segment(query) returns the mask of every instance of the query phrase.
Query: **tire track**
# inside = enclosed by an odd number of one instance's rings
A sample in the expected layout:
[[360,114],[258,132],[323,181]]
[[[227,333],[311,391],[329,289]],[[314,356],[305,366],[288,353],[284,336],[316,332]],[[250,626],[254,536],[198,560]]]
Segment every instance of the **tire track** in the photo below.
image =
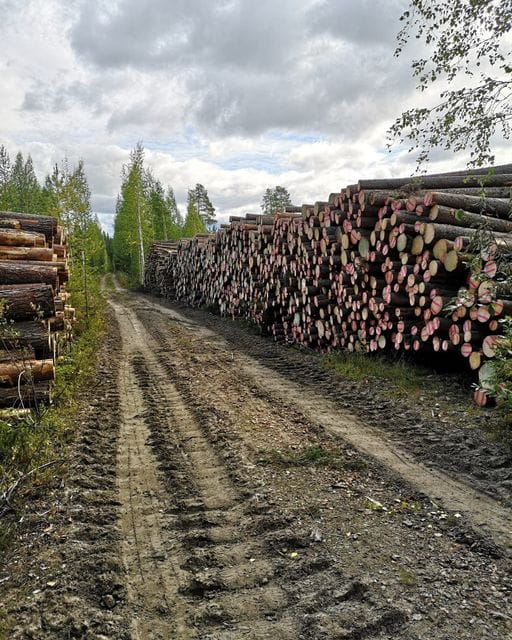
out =
[[118,488],[121,505],[120,524],[122,535],[122,554],[127,572],[128,599],[133,609],[132,628],[134,637],[143,640],[147,638],[162,639],[177,637],[187,640],[194,637],[187,631],[186,612],[181,605],[178,590],[181,574],[175,553],[169,553],[167,542],[163,534],[167,526],[165,513],[168,507],[167,492],[160,479],[156,461],[147,441],[149,434],[144,418],[144,397],[135,379],[134,355],[141,346],[141,334],[128,313],[124,312],[119,305],[114,304],[123,340],[123,356],[120,364],[119,387],[121,399],[121,424],[118,455]]
[[[512,513],[497,501],[438,469],[426,465],[401,448],[381,431],[369,426],[344,409],[334,400],[329,375],[323,372],[303,372],[308,379],[315,378],[320,386],[325,382],[326,394],[295,382],[297,372],[293,364],[273,353],[257,359],[241,351],[233,351],[220,335],[191,321],[175,310],[144,301],[137,306],[153,332],[157,331],[161,344],[169,344],[164,332],[158,330],[158,320],[166,315],[202,340],[221,356],[215,366],[227,372],[235,364],[239,377],[245,379],[248,385],[257,387],[277,404],[299,410],[310,422],[328,430],[398,474],[413,487],[453,512],[463,512],[470,520],[475,530],[485,537],[491,537],[494,542],[509,553],[512,546]],[[230,358],[230,364],[223,362],[227,354]]]
[[[289,559],[275,552],[276,543],[292,545],[301,537],[289,528],[294,525],[285,517],[276,516],[266,503],[266,495],[252,484],[242,462],[219,438],[215,428],[218,419],[211,406],[203,406],[183,384],[183,377],[170,353],[162,353],[163,344],[153,338],[130,309],[115,302],[114,307],[120,319],[128,363],[122,364],[121,389],[125,402],[119,461],[123,510],[124,555],[128,571],[130,598],[140,615],[134,625],[140,637],[200,638],[204,640],[266,639],[295,640],[299,638],[338,638],[340,626],[319,635],[311,616],[319,614],[319,609],[334,620],[339,603],[326,593],[321,602],[314,602],[318,586],[312,578],[320,573],[324,583],[339,579],[336,563],[329,557],[322,558],[314,549],[305,549],[301,572],[289,571]],[[361,590],[349,587],[346,599],[355,611],[345,619],[346,638],[370,638],[403,624],[405,616],[393,607],[378,605]],[[151,560],[163,550],[162,563],[156,563]]]

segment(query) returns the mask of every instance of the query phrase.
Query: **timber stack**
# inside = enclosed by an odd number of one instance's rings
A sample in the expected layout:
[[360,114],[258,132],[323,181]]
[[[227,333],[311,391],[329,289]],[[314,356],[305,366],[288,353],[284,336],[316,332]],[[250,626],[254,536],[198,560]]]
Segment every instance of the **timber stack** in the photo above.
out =
[[69,276],[67,256],[68,249],[64,230],[53,217],[14,212],[0,212],[0,407],[32,408],[40,403],[50,401],[52,381],[55,377],[55,361],[63,346],[71,339],[74,320],[74,309],[66,304],[69,296],[66,286]]
[[512,164],[498,167],[416,177],[364,180],[331,194],[325,201],[288,208],[272,217],[250,214],[242,218],[233,217],[215,233],[153,246],[146,264],[145,282],[147,291],[195,306],[210,306],[226,316],[248,319],[277,340],[298,344],[328,352],[339,349],[373,352],[387,350],[432,354],[433,358],[458,359],[480,376],[474,397],[481,407],[489,401],[486,383],[490,373],[489,361],[494,358],[504,316],[512,315],[512,291],[505,281],[510,274],[512,255],[512,223],[511,210]]

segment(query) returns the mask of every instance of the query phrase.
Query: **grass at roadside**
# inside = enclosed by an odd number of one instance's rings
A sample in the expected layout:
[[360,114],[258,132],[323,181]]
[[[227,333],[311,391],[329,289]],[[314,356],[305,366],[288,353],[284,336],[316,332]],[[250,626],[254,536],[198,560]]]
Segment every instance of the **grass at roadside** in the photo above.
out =
[[420,392],[424,389],[426,382],[435,386],[434,378],[432,370],[404,360],[393,360],[383,357],[369,355],[365,353],[339,352],[321,358],[322,367],[349,381],[360,382],[367,382],[373,380],[386,380],[396,386],[397,390],[405,393]]
[[366,465],[364,461],[358,457],[352,459],[345,454],[337,447],[309,446],[303,448],[262,451],[260,451],[259,464],[272,464],[285,467],[296,466],[296,467],[311,466],[325,467],[331,469],[341,469],[349,471],[361,471],[365,469]]
[[140,290],[141,286],[140,281],[135,281],[127,274],[123,272],[115,272],[115,276],[120,286],[125,289],[132,290]]
[[[106,298],[99,289],[99,279],[95,284],[89,318],[85,319],[80,311],[83,307],[79,298],[74,300],[80,319],[75,328],[75,338],[68,348],[67,352],[60,356],[57,363],[53,405],[18,419],[12,418],[0,419],[0,559],[16,541],[21,514],[37,487],[38,491],[55,482],[55,474],[65,470],[68,448],[74,437],[77,417],[83,396],[80,392],[88,389],[93,395],[97,356],[104,335]],[[10,630],[14,621],[8,617],[0,603],[0,640],[6,640],[11,637]]]
[[107,273],[103,278],[103,286],[106,291],[115,291],[115,286],[114,282],[113,275],[112,273]]
[[[67,446],[72,439],[75,429],[75,420],[79,407],[78,392],[88,387],[93,392],[92,383],[95,371],[96,355],[102,340],[104,329],[104,319],[105,299],[98,290],[95,294],[95,303],[88,320],[82,319],[75,329],[75,338],[64,355],[60,356],[57,363],[53,404],[19,419],[11,418],[0,420],[0,512],[9,510],[9,505],[14,506],[35,480],[39,485],[44,484],[45,478],[54,474],[57,467],[64,463]],[[4,523],[0,529],[0,549],[8,545],[13,533],[12,525]],[[5,501],[5,497],[15,484],[19,483],[7,505]]]
[[365,384],[375,389],[375,394],[393,398],[409,405],[413,403],[416,410],[426,419],[436,419],[448,424],[459,424],[466,427],[472,424],[480,426],[489,440],[499,442],[512,452],[512,416],[506,404],[493,409],[481,409],[474,404],[471,398],[468,376],[455,373],[441,373],[405,358],[394,360],[384,355],[369,355],[365,353],[340,352],[320,357],[320,366],[343,380]]

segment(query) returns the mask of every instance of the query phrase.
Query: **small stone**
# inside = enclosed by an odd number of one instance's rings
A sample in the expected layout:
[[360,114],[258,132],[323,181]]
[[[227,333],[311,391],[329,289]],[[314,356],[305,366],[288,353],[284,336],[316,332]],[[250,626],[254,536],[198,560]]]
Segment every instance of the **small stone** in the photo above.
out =
[[423,617],[421,614],[417,613],[412,615],[412,620],[415,621],[420,621],[424,618]]
[[104,596],[103,601],[104,606],[109,609],[113,609],[115,607],[116,603],[115,599],[114,598],[111,594],[108,594]]

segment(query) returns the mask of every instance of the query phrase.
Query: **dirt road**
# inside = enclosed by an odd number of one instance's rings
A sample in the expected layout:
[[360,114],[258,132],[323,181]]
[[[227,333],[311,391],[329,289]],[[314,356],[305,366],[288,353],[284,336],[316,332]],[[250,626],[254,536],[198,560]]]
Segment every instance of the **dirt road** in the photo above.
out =
[[[340,408],[332,382],[302,361],[267,347],[264,361],[258,337],[243,338],[226,322],[177,309],[150,298],[119,291],[112,295],[113,328],[102,362],[103,382],[83,418],[83,433],[67,488],[71,499],[64,502],[49,540],[43,537],[33,550],[32,569],[38,587],[21,602],[10,597],[8,614],[17,618],[13,637],[239,640],[389,639],[426,640],[483,639],[502,640],[512,638],[512,614],[510,565],[511,513],[507,507],[452,474],[426,464],[385,434],[357,417],[350,407]],[[55,538],[66,541],[64,553],[53,550]]]

